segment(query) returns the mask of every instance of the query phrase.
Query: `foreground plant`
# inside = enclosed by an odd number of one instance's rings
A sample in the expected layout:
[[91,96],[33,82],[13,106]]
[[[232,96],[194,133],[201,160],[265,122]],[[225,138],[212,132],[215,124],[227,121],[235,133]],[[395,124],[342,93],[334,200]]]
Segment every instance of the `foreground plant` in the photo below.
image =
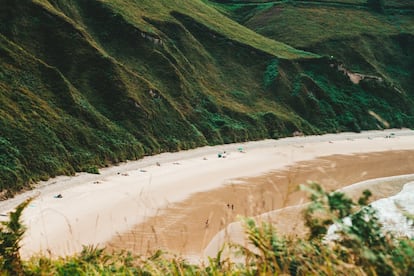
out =
[[[20,221],[21,213],[30,201],[23,202],[10,216],[10,221],[2,223],[0,246],[1,275],[200,275],[369,275],[414,275],[414,239],[395,237],[391,233],[383,232],[375,210],[367,204],[370,194],[367,190],[356,203],[341,192],[326,192],[318,185],[313,183],[303,188],[309,192],[311,200],[304,213],[305,223],[309,231],[308,238],[296,239],[280,236],[272,225],[268,223],[257,224],[252,218],[245,219],[245,227],[251,246],[229,245],[232,251],[239,259],[223,258],[221,251],[204,265],[194,265],[179,257],[169,255],[159,250],[150,257],[137,256],[127,252],[109,253],[100,248],[86,246],[80,254],[54,260],[44,257],[35,257],[28,261],[22,261],[18,252],[21,238],[24,232],[24,228]],[[327,228],[333,224],[339,225],[336,239],[326,240]],[[347,217],[351,223],[345,223]]]
[[24,272],[22,263],[19,252],[20,247],[19,244],[21,240],[26,229],[21,222],[21,215],[23,211],[28,205],[32,201],[29,199],[18,205],[15,211],[10,213],[8,221],[1,222],[0,231],[0,269],[1,273],[13,275],[23,275]]

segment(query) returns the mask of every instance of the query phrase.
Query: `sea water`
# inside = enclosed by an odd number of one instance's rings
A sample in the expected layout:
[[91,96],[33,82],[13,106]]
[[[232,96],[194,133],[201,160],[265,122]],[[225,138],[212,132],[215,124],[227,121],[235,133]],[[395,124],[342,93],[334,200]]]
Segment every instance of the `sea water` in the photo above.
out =
[[[382,225],[383,232],[390,232],[395,236],[405,236],[410,238],[414,238],[414,224],[413,220],[408,218],[407,215],[413,217],[414,215],[414,181],[410,181],[404,185],[402,190],[398,194],[372,202],[370,205],[376,210],[379,221]],[[337,233],[341,225],[335,224],[330,226],[325,237],[326,242],[339,239],[339,235]],[[350,217],[344,218],[342,223],[346,226],[350,226],[352,223]],[[365,181],[364,183],[378,181],[376,180]],[[386,178],[380,181],[387,181]],[[360,185],[360,183],[354,185]]]
[[389,231],[393,233],[398,236],[406,236],[410,238],[414,238],[414,225],[412,220],[407,218],[406,213],[414,217],[414,182],[410,182],[405,184],[402,190],[397,194],[393,196],[375,201],[371,205],[377,212],[380,221],[384,230]]

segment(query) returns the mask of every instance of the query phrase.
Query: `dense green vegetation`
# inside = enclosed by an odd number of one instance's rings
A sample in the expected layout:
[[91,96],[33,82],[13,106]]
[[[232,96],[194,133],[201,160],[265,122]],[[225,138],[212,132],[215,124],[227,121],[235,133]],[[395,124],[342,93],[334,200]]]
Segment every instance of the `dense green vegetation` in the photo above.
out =
[[[364,1],[317,1],[281,1],[255,4],[261,1],[229,1],[213,2],[205,0],[162,1],[102,0],[1,0],[0,23],[0,192],[3,199],[37,181],[61,174],[72,174],[78,171],[97,173],[99,167],[165,151],[173,151],[205,145],[288,136],[298,130],[308,134],[393,127],[412,127],[414,123],[413,87],[413,68],[414,28],[411,1],[385,1],[385,11],[381,13],[371,10]],[[349,70],[378,77],[366,79],[355,85],[336,67],[342,64]],[[389,123],[385,125],[372,116],[373,112]]]
[[[34,257],[29,260],[21,260],[18,252],[20,236],[25,232],[20,222],[20,214],[29,201],[22,203],[10,216],[10,220],[1,224],[0,231],[0,268],[2,275],[385,275],[413,275],[414,240],[403,237],[396,237],[391,233],[382,231],[375,209],[366,205],[371,192],[365,191],[357,203],[340,192],[326,193],[315,183],[304,189],[310,192],[312,201],[303,214],[310,233],[306,238],[294,239],[277,235],[277,229],[266,223],[258,223],[251,219],[245,219],[245,228],[251,246],[229,245],[230,250],[237,258],[223,257],[223,251],[219,252],[216,258],[211,258],[207,263],[199,265],[190,264],[184,259],[158,251],[148,258],[124,252],[108,254],[105,250],[88,246],[78,255],[53,260],[46,257]],[[327,242],[324,238],[328,227],[334,223],[339,226],[338,239]],[[349,217],[352,222],[351,226],[343,222],[343,217]]]

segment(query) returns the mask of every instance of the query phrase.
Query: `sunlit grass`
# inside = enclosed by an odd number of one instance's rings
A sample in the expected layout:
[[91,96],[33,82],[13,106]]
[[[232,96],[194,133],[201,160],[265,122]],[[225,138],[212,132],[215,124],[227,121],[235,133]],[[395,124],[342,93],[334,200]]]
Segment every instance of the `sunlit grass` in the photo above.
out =
[[337,39],[361,35],[394,35],[403,32],[413,32],[413,26],[412,22],[402,20],[409,20],[410,16],[396,15],[392,19],[386,15],[376,13],[366,10],[353,9],[318,6],[308,6],[279,5],[273,7],[258,14],[246,23],[249,27],[266,36],[283,41],[291,45],[298,47],[305,47],[316,43],[320,43],[329,39]]
[[147,18],[164,21],[175,21],[171,14],[173,12],[177,12],[185,14],[206,25],[213,31],[217,32],[229,38],[254,47],[270,54],[283,58],[306,58],[317,57],[317,55],[297,50],[283,43],[264,37],[245,27],[231,20],[217,11],[217,10],[200,0],[186,0],[178,2],[166,0],[162,1],[155,1],[145,0],[138,3],[122,0],[114,1],[103,1],[109,5],[116,11],[120,12],[127,20],[149,32],[154,31],[144,18]]

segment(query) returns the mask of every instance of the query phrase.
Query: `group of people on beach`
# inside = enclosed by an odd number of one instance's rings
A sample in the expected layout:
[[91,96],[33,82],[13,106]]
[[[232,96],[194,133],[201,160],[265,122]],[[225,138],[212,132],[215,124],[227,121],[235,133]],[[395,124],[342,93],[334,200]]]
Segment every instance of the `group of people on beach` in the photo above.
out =
[[[227,203],[226,205],[228,209],[234,210],[234,208],[235,208],[233,203]],[[210,223],[209,219],[206,219],[205,224],[205,228],[208,228],[209,227],[209,223]]]

